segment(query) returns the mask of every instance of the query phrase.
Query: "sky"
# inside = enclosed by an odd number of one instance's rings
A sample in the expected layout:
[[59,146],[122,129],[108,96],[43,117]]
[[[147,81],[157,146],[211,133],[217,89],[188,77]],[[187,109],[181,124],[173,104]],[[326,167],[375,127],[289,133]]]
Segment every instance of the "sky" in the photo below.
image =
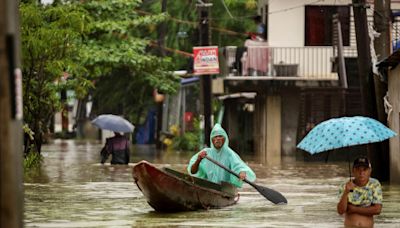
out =
[[44,4],[50,4],[54,1],[52,0],[42,0],[40,1]]

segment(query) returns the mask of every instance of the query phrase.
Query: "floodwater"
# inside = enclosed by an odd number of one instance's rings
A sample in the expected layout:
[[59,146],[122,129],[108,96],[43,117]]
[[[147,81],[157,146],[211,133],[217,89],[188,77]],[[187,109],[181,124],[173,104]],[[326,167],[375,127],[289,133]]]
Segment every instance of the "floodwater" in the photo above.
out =
[[[339,185],[348,179],[348,167],[346,163],[326,163],[285,161],[282,165],[272,167],[258,164],[250,157],[244,158],[254,170],[257,175],[257,184],[274,189],[282,193],[288,200],[288,205],[275,205],[268,201],[249,185],[244,184],[240,192],[240,199],[237,204],[226,208],[200,211],[165,214],[155,212],[147,203],[142,194],[133,182],[131,170],[134,163],[143,160],[150,161],[160,167],[166,166],[178,170],[184,170],[187,162],[192,154],[185,152],[166,151],[158,152],[151,146],[135,146],[132,151],[131,164],[119,166],[99,165],[99,152],[102,145],[97,142],[62,140],[57,140],[43,148],[44,163],[38,172],[25,177],[25,227],[343,227],[343,218],[336,213],[336,204],[338,200],[337,191]],[[382,214],[375,218],[375,227],[400,227],[400,186],[383,184],[384,198]]]

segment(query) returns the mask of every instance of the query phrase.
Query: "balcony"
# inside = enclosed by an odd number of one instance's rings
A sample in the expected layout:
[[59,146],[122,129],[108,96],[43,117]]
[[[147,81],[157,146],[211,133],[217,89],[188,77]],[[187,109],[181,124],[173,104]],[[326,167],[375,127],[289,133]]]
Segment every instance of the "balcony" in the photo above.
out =
[[[335,68],[335,52],[333,47],[273,47],[265,45],[258,45],[256,46],[238,47],[232,46],[228,46],[223,49],[223,56],[221,56],[221,70],[226,79],[247,80],[326,80],[333,81],[338,80],[338,74]],[[356,57],[357,55],[355,47],[345,47],[345,57]]]

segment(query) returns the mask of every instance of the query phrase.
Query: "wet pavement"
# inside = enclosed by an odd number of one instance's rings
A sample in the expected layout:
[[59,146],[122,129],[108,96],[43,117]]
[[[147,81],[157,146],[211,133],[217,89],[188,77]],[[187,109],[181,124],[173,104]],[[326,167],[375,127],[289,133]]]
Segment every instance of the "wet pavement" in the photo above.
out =
[[[343,227],[343,218],[336,213],[336,204],[338,200],[337,190],[339,185],[348,179],[348,164],[331,162],[326,163],[285,161],[281,166],[266,166],[255,162],[253,158],[248,156],[244,158],[254,170],[257,175],[257,184],[274,189],[282,193],[289,201],[288,205],[275,205],[268,201],[249,185],[244,184],[240,192],[239,204],[221,209],[165,214],[155,212],[147,203],[142,194],[133,182],[132,175],[132,167],[137,161],[146,160],[155,164],[160,167],[166,166],[181,171],[185,170],[186,165],[192,154],[187,152],[169,151],[157,152],[153,146],[134,146],[132,151],[131,164],[119,166],[107,164],[103,165],[99,164],[99,152],[102,145],[95,141],[56,140],[52,143],[43,147],[44,162],[40,170],[25,177],[25,227]],[[376,227],[400,227],[400,186],[383,184],[384,195],[383,210],[381,214],[375,218]]]

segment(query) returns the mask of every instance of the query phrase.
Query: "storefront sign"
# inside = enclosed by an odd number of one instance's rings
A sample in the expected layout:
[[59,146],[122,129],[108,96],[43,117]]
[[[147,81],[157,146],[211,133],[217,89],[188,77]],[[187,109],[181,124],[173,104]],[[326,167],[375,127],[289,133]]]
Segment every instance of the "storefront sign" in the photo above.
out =
[[204,47],[193,47],[194,63],[194,74],[197,75],[218,74],[219,74],[219,70],[218,51],[218,47],[216,46],[206,46]]

